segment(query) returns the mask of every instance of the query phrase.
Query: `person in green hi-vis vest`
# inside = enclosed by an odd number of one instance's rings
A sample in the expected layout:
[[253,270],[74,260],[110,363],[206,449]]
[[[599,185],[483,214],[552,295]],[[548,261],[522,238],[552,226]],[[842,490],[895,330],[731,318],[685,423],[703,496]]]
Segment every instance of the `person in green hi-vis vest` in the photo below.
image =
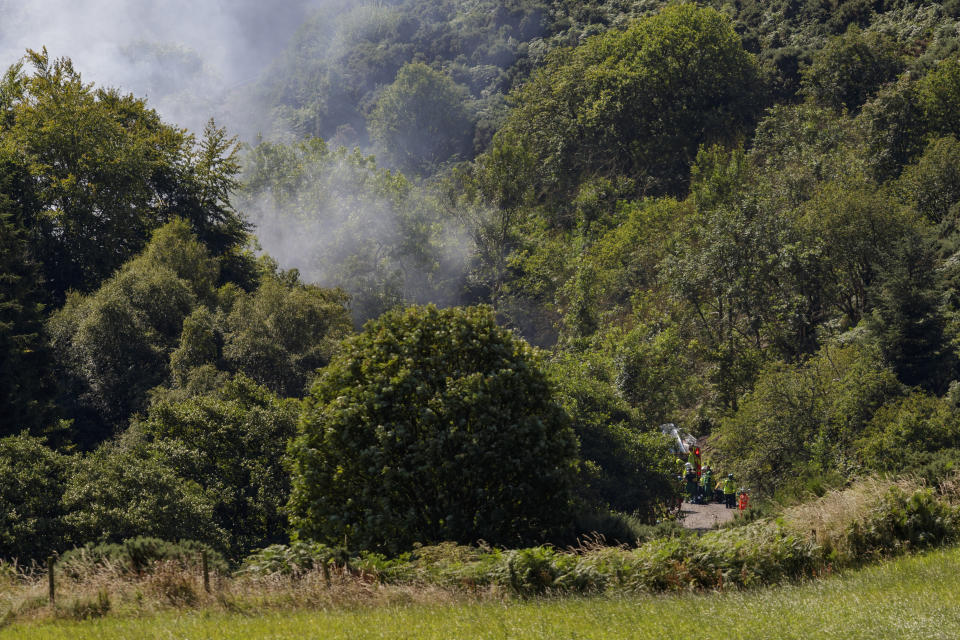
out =
[[712,476],[712,471],[708,463],[703,468],[701,475],[700,489],[701,488],[700,496],[703,503],[709,503],[711,498],[712,489],[713,485],[711,484]]
[[734,478],[734,474],[730,473],[727,477],[723,484],[723,488],[725,501],[725,506],[728,508],[735,508],[736,486]]

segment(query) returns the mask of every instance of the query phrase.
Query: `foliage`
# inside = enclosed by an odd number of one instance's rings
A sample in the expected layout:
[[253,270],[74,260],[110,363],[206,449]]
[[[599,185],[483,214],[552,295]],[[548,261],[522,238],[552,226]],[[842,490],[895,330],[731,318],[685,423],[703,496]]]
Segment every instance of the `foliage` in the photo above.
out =
[[60,498],[71,469],[71,462],[69,458],[47,447],[41,439],[23,435],[0,438],[0,558],[17,559],[22,563],[43,559],[52,552],[62,549],[65,543],[65,529],[62,519],[63,513]]
[[[866,427],[857,445],[865,465],[878,471],[895,472],[931,464],[928,455],[951,450],[960,446],[960,423],[957,418],[956,404],[956,388],[949,395],[941,399],[919,391],[888,402],[878,409]],[[940,472],[940,476],[949,475],[951,470],[947,468]],[[938,482],[942,477],[935,478]]]
[[892,249],[896,252],[891,265],[881,272],[875,290],[875,305],[868,324],[875,335],[886,358],[903,384],[920,386],[942,395],[956,375],[958,362],[956,353],[948,346],[948,317],[941,304],[943,288],[937,277],[933,243],[925,237],[906,237]]
[[580,441],[581,475],[578,491],[588,505],[634,514],[643,522],[653,523],[671,507],[675,499],[672,457],[655,424],[643,421],[616,393],[609,371],[604,371],[603,362],[581,360],[572,354],[556,358],[549,368],[558,401],[570,416],[573,429]]
[[461,269],[454,260],[459,253],[459,239],[445,223],[434,203],[404,177],[379,168],[373,158],[342,148],[333,150],[321,140],[313,139],[287,145],[263,141],[250,151],[242,205],[258,223],[265,248],[302,265],[305,280],[343,288],[351,297],[351,310],[357,326],[404,302],[454,302]]
[[69,415],[78,419],[76,439],[88,446],[119,428],[133,412],[144,409],[148,390],[162,383],[167,376],[169,354],[176,344],[184,320],[202,298],[211,296],[218,272],[218,265],[191,233],[188,224],[175,221],[157,231],[154,240],[145,252],[127,264],[94,293],[87,296],[72,294],[66,305],[50,319],[48,328],[63,376]]
[[302,397],[309,378],[315,370],[327,364],[340,340],[351,331],[350,320],[346,309],[347,297],[342,291],[284,281],[280,278],[264,277],[256,291],[238,295],[222,318],[218,343],[222,341],[222,362],[227,370],[242,372],[283,397]]
[[46,286],[54,299],[59,301],[69,289],[89,293],[147,244],[151,231],[176,217],[182,217],[213,253],[242,261],[239,251],[246,242],[248,229],[229,201],[238,169],[231,141],[222,130],[210,125],[199,142],[184,131],[165,124],[145,102],[112,89],[96,89],[83,81],[69,59],[51,60],[46,52],[29,51],[27,57],[34,70],[31,76],[24,73],[19,62],[5,76],[2,106],[8,113],[0,123],[4,141],[0,148],[0,164],[11,167],[17,181],[4,185],[7,195],[17,202],[21,224],[30,231],[31,247],[42,269]]
[[248,293],[231,284],[216,288],[221,262],[210,255],[184,221],[174,221],[157,230],[147,248],[91,295],[72,294],[65,305],[48,322],[51,343],[57,353],[68,415],[76,419],[74,439],[89,448],[126,424],[131,414],[146,410],[151,390],[170,381],[185,388],[194,371],[206,365],[228,372],[243,372],[284,396],[300,396],[312,371],[328,362],[337,340],[350,330],[343,293],[300,284],[296,273],[278,274],[270,261],[264,261],[257,289]]
[[368,126],[372,140],[380,147],[387,162],[404,172],[419,174],[427,172],[435,166],[457,156],[464,157],[471,151],[473,132],[472,119],[467,107],[468,91],[443,74],[422,63],[411,63],[399,69],[395,81],[380,93],[368,117]]
[[855,111],[883,84],[894,79],[903,69],[903,61],[892,38],[877,32],[864,32],[853,24],[844,35],[833,38],[821,49],[814,54],[812,62],[802,73],[804,91],[813,98],[837,110]]
[[189,539],[205,542],[219,549],[223,546],[226,534],[215,522],[213,516],[213,501],[197,483],[184,479],[170,462],[172,454],[187,454],[156,444],[150,444],[131,434],[123,438],[106,443],[77,461],[76,469],[67,481],[62,501],[65,512],[64,521],[77,542],[108,543],[143,536],[172,540]]
[[270,110],[272,106],[282,126],[304,137],[317,136],[351,145],[366,142],[365,124],[369,106],[377,101],[377,90],[396,81],[399,71],[408,63],[423,64],[449,74],[455,82],[468,88],[473,97],[483,99],[484,129],[496,128],[500,120],[497,106],[505,92],[529,70],[538,49],[531,50],[530,44],[546,33],[551,19],[548,3],[541,0],[482,0],[468,4],[446,0],[401,0],[383,4],[355,3],[342,1],[327,3],[308,19],[256,91]]
[[[766,519],[697,536],[690,534],[654,538],[632,549],[585,546],[565,553],[548,546],[507,550],[463,547],[450,544],[419,548],[391,559],[364,553],[343,562],[387,583],[422,583],[466,588],[493,584],[518,595],[659,592],[753,587],[775,584],[865,563],[912,549],[944,544],[955,539],[960,531],[957,508],[950,504],[950,497],[916,486],[885,483],[868,483],[795,508],[776,520]],[[300,557],[299,563],[326,562],[330,549],[276,547],[247,559],[248,570],[263,573],[281,573],[294,570],[284,558]],[[829,511],[840,505],[848,507],[841,511]],[[817,527],[816,536],[811,536],[810,527]]]
[[3,197],[0,193],[0,415],[4,416],[0,430],[0,436],[11,435],[25,429],[39,434],[46,429],[53,416],[52,398],[54,383],[51,377],[49,351],[42,336],[43,320],[42,290],[37,266],[31,256],[23,233],[3,211]]
[[960,116],[960,69],[960,56],[953,56],[942,61],[918,82],[918,93],[924,115],[930,129],[940,135],[950,135],[960,138],[960,126],[957,121]]
[[132,427],[155,442],[163,454],[165,464],[187,483],[203,488],[205,499],[210,501],[214,525],[227,533],[226,552],[235,557],[268,544],[286,540],[287,520],[284,507],[289,497],[289,474],[285,464],[286,443],[294,434],[298,408],[294,401],[282,401],[241,373],[216,390],[180,401],[160,399],[151,406],[146,418]]
[[333,559],[342,554],[338,550],[316,542],[294,541],[288,544],[274,544],[261,549],[249,555],[244,559],[241,572],[259,575],[301,575],[312,570],[324,567]]
[[66,551],[58,560],[58,568],[65,574],[77,579],[95,573],[98,569],[109,568],[119,573],[130,573],[142,575],[155,569],[160,563],[174,561],[191,568],[199,568],[201,553],[205,552],[208,556],[208,567],[215,570],[225,571],[228,566],[223,556],[205,545],[187,540],[171,542],[156,538],[138,537],[124,540],[119,543],[89,544]]
[[712,9],[677,3],[666,6],[658,14],[639,20],[622,31],[610,31],[588,39],[578,48],[554,50],[547,58],[547,64],[514,95],[516,105],[505,126],[506,131],[517,133],[539,161],[539,189],[566,195],[581,175],[638,175],[643,191],[677,194],[685,190],[689,165],[700,144],[734,140],[753,121],[758,106],[756,62],[744,49],[726,17]]
[[547,538],[561,528],[569,511],[569,495],[577,445],[562,409],[554,401],[548,381],[539,370],[528,345],[498,327],[489,308],[439,310],[430,306],[388,313],[346,342],[341,352],[323,372],[305,404],[299,434],[290,450],[294,461],[291,521],[298,538],[336,544],[344,540],[353,549],[400,551],[417,542],[488,540],[495,545]]
[[870,305],[869,292],[878,282],[882,270],[896,269],[895,260],[899,253],[895,248],[902,243],[915,241],[925,228],[914,211],[902,205],[888,194],[867,183],[858,180],[825,183],[815,196],[801,209],[798,224],[807,244],[816,248],[826,271],[820,284],[824,301],[833,308],[842,312],[851,325],[856,324],[864,315]]
[[848,543],[854,556],[862,563],[870,558],[893,554],[905,549],[919,549],[943,544],[957,538],[958,516],[956,509],[940,500],[931,489],[921,489],[909,493],[898,487],[893,487],[869,513],[864,523],[855,522],[851,528]]
[[760,374],[752,391],[745,395],[736,412],[723,420],[717,433],[717,450],[725,468],[733,468],[745,486],[768,493],[809,464],[819,472],[852,466],[855,442],[864,432],[877,411],[888,398],[898,395],[900,387],[892,371],[884,365],[879,351],[870,345],[853,343],[846,345],[825,345],[815,356],[804,362],[795,364],[770,363]]
[[929,221],[937,225],[945,220],[953,207],[960,202],[960,143],[952,136],[932,140],[916,163],[907,167],[898,181],[897,186],[906,200],[914,205],[915,209]]
[[896,177],[905,166],[913,161],[923,151],[923,143],[927,130],[926,121],[915,82],[904,74],[898,82],[889,84],[879,90],[874,98],[864,105],[858,118],[866,145],[871,173],[880,181]]

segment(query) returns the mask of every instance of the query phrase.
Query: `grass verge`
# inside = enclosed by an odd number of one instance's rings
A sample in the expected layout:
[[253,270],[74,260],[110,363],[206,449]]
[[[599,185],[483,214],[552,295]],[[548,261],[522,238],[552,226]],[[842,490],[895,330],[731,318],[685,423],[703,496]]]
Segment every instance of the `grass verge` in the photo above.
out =
[[920,555],[903,557],[872,567],[802,584],[727,593],[576,597],[427,604],[407,604],[308,611],[228,613],[222,610],[201,610],[136,618],[108,617],[93,620],[14,624],[0,631],[0,640],[87,640],[113,640],[123,638],[213,640],[270,638],[274,639],[455,638],[506,639],[646,639],[679,637],[749,639],[770,638],[795,639],[843,638],[847,639],[954,638],[960,625],[960,549],[952,548]]

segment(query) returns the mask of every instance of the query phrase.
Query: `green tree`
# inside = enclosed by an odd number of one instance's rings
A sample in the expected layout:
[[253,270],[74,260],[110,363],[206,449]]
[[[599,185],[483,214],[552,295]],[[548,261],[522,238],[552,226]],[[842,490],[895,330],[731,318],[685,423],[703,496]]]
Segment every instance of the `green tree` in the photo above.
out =
[[474,121],[468,109],[469,93],[465,87],[458,85],[445,74],[434,70],[422,63],[409,63],[398,71],[395,81],[384,89],[373,106],[367,122],[371,137],[381,148],[388,163],[405,172],[422,174],[453,157],[468,157],[472,148]]
[[716,11],[690,3],[674,3],[622,30],[612,30],[586,40],[579,48],[555,50],[547,58],[546,65],[514,95],[516,105],[504,129],[519,135],[524,145],[538,155],[540,182],[547,193],[568,194],[583,177],[595,174],[638,176],[638,187],[645,192],[679,194],[686,190],[689,168],[700,145],[735,140],[753,120],[762,104],[757,90],[758,69],[755,61],[743,48],[728,19]]
[[167,380],[169,359],[181,333],[183,321],[197,306],[198,300],[211,297],[219,266],[193,234],[185,221],[176,221],[157,230],[151,243],[141,255],[126,264],[96,292],[87,296],[74,293],[48,323],[51,343],[59,359],[63,390],[63,401],[68,417],[75,418],[76,439],[87,447],[100,441],[123,425],[132,413],[146,408],[147,391]]
[[945,220],[953,207],[960,202],[960,141],[951,136],[933,139],[916,163],[906,168],[896,186],[908,203],[913,204],[917,211],[933,224],[939,224]]
[[721,407],[736,409],[739,396],[751,387],[768,345],[778,339],[785,318],[792,315],[795,298],[781,296],[781,283],[788,278],[790,263],[787,247],[793,234],[789,219],[760,200],[759,194],[749,192],[747,176],[751,167],[741,149],[730,152],[712,148],[702,151],[698,157],[692,191],[698,212],[685,220],[670,253],[662,263],[664,278],[673,297],[684,305],[706,360],[712,364],[710,379],[714,384]]
[[359,150],[331,149],[322,140],[312,139],[288,145],[263,142],[250,151],[242,206],[257,223],[262,244],[268,252],[273,250],[300,265],[306,281],[342,288],[351,296],[350,307],[357,326],[404,302],[454,302],[463,269],[446,257],[459,254],[459,243],[435,204],[400,174],[379,169],[373,157],[360,154]]
[[927,237],[908,236],[892,247],[895,259],[880,271],[873,295],[873,308],[867,324],[877,336],[879,345],[901,382],[910,386],[920,386],[936,394],[944,393],[955,376],[957,368],[957,356],[952,350],[946,334],[947,319],[941,306],[942,288],[938,278],[933,243]]
[[643,417],[616,393],[604,354],[563,353],[553,357],[548,370],[555,388],[556,398],[569,415],[580,445],[581,473],[577,491],[587,509],[611,509],[635,515],[652,524],[674,505],[675,471],[668,445],[654,424],[643,422]]
[[881,270],[890,267],[896,256],[896,248],[901,242],[922,232],[924,225],[914,211],[898,202],[888,193],[863,180],[850,180],[827,183],[821,186],[817,195],[799,210],[797,222],[803,242],[807,247],[816,248],[822,259],[823,272],[820,277],[823,295],[832,307],[843,313],[851,326],[857,324],[870,307],[869,294]]
[[871,345],[853,344],[844,346],[828,345],[807,361],[795,364],[773,363],[767,364],[758,377],[756,386],[744,396],[738,410],[723,420],[717,431],[716,446],[725,467],[736,471],[749,486],[769,495],[779,486],[804,473],[825,474],[855,462],[856,452],[854,444],[862,435],[878,408],[889,399],[900,395],[901,387],[892,371],[884,365],[880,351]]
[[22,232],[3,211],[2,196],[0,196],[0,413],[3,417],[0,436],[12,435],[26,429],[39,434],[53,418],[52,400],[55,386],[51,376],[49,351],[43,337],[43,309],[38,267],[32,259]]
[[948,457],[955,461],[956,450],[960,445],[960,415],[957,411],[956,386],[940,399],[918,390],[902,397],[893,399],[877,410],[857,444],[863,463],[871,469],[886,472],[900,472],[928,461],[933,455],[947,453]]
[[844,35],[830,39],[822,49],[814,53],[812,63],[802,72],[804,92],[816,100],[839,111],[843,109],[854,112],[883,84],[892,80],[903,70],[904,62],[892,37],[876,32],[864,32],[853,24]]
[[241,274],[248,228],[229,201],[238,167],[232,150],[235,144],[211,123],[199,143],[185,131],[164,124],[143,100],[84,83],[69,59],[51,60],[45,52],[29,51],[27,57],[34,69],[32,75],[24,74],[20,63],[10,69],[4,79],[3,104],[7,116],[0,122],[0,165],[12,166],[17,180],[3,186],[20,207],[21,224],[28,230],[33,251],[42,267],[46,283],[57,302],[70,290],[90,292],[147,244],[151,231],[176,217],[184,218],[212,252],[229,257],[234,271]]
[[883,181],[897,176],[904,166],[912,162],[923,151],[927,128],[927,122],[916,82],[905,74],[895,83],[889,84],[880,89],[875,96],[864,105],[857,120],[863,133],[869,167],[876,180]]
[[303,395],[309,376],[317,369],[328,363],[337,345],[351,330],[350,318],[346,307],[347,297],[343,292],[295,282],[285,283],[274,277],[264,277],[259,288],[252,293],[238,296],[222,320],[222,360],[226,370],[241,372],[283,397],[299,397]]
[[189,539],[209,543],[219,549],[224,548],[226,533],[218,527],[213,518],[213,501],[197,483],[189,481],[180,476],[171,461],[190,454],[188,451],[171,451],[169,446],[146,443],[136,432],[128,432],[119,439],[105,443],[96,450],[83,456],[67,481],[62,501],[65,512],[64,520],[75,543],[121,542],[126,539],[142,536],[171,540]]
[[43,440],[23,435],[0,438],[0,536],[0,559],[16,559],[25,564],[32,560],[40,560],[53,551],[64,550],[67,541],[62,508],[60,502],[71,467],[71,459],[47,447]]
[[808,102],[795,105],[778,105],[770,109],[758,125],[754,135],[747,172],[762,177],[766,193],[773,195],[787,207],[794,207],[813,197],[820,183],[866,172],[866,161],[859,133],[851,120],[827,108]]
[[960,138],[960,56],[954,55],[942,61],[918,82],[918,90],[921,104],[927,125],[932,132],[939,135],[950,135]]
[[132,428],[156,442],[166,454],[167,463],[184,481],[201,486],[211,504],[213,524],[226,532],[226,550],[233,557],[240,557],[258,548],[287,540],[287,520],[284,508],[289,498],[290,477],[284,462],[287,443],[294,435],[299,406],[294,400],[283,401],[240,373],[215,391],[182,400],[161,399],[151,406],[145,419]]
[[482,539],[494,544],[513,545],[550,539],[570,516],[570,489],[576,462],[576,441],[561,407],[556,404],[546,377],[540,372],[528,345],[496,325],[492,310],[484,307],[441,310],[429,306],[391,312],[368,324],[362,334],[347,341],[340,355],[324,370],[304,406],[299,433],[290,450],[294,461],[291,521],[297,537],[347,545],[352,548],[398,552],[414,544],[453,540],[468,543]]

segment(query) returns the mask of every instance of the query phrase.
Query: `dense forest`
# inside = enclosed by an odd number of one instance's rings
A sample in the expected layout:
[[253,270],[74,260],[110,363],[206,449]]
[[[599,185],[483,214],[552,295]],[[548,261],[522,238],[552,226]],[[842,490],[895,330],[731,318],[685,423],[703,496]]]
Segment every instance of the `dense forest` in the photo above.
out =
[[[292,538],[396,554],[420,542],[567,543],[593,530],[628,542],[630,528],[668,518],[676,503],[675,460],[658,426],[672,421],[703,438],[709,461],[768,501],[790,502],[872,473],[914,473],[934,481],[956,467],[960,435],[960,3],[907,0],[740,0],[695,3],[648,0],[393,0],[331,1],[295,13],[302,23],[257,81],[198,100],[208,69],[185,52],[140,42],[130,58],[160,60],[150,98],[87,82],[68,57],[52,57],[41,43],[7,66],[0,88],[0,558],[35,559],[76,546],[145,537],[202,542],[233,560]],[[163,103],[254,115],[249,139],[213,122],[193,133],[152,109],[153,94]]]

